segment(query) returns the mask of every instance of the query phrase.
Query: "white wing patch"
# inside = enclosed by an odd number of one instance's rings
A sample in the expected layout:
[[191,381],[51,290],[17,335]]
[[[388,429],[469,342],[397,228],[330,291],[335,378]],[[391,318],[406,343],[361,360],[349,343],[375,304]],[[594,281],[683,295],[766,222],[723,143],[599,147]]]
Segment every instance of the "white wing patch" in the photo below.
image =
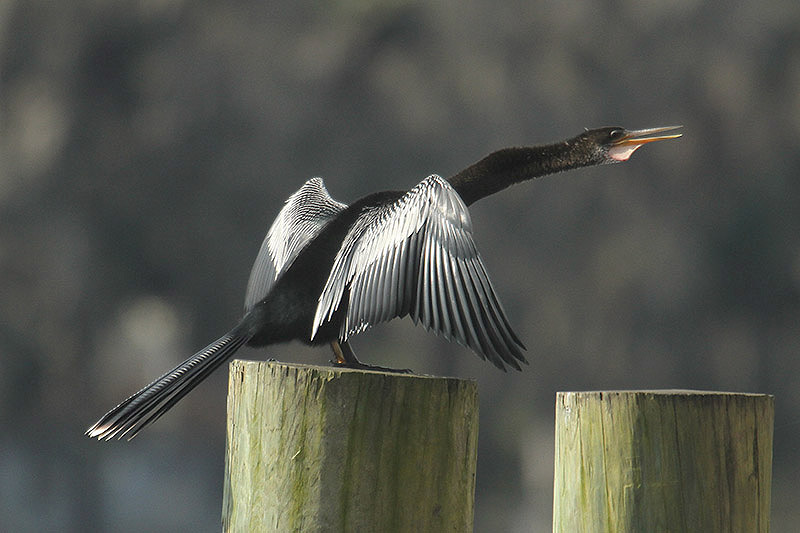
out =
[[265,297],[274,283],[289,267],[300,252],[323,229],[325,225],[347,206],[334,200],[329,194],[321,178],[311,178],[301,188],[289,197],[273,223],[263,242],[251,271],[245,298],[245,313]]
[[435,332],[469,347],[501,368],[506,364],[519,368],[518,361],[525,362],[522,344],[513,332],[491,284],[472,237],[472,226],[468,210],[458,194],[444,178],[434,175],[425,179],[395,202],[364,210],[346,235],[319,300],[312,330],[312,340],[319,327],[329,320],[347,297],[347,311],[340,335],[341,341],[377,323],[410,314],[414,321]]

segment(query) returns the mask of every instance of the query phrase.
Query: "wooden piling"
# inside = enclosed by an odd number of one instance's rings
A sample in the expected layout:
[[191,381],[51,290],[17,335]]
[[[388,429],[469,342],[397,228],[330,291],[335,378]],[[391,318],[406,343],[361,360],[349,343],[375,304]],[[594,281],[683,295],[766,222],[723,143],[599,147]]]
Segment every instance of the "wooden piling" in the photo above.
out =
[[223,531],[472,531],[478,427],[477,385],[474,381],[301,365],[235,360],[230,367],[223,517]]
[[556,411],[554,502],[553,532],[675,532],[728,531],[768,532],[769,525],[774,407],[773,397],[767,395],[688,391],[613,391],[609,392],[562,392],[557,394]]

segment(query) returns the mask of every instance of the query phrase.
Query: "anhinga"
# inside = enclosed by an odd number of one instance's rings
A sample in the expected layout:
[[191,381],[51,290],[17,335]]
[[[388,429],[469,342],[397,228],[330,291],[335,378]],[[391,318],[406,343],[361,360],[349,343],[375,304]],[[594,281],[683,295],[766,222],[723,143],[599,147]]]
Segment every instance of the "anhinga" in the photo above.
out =
[[118,405],[87,430],[88,436],[106,440],[130,434],[130,438],[162,415],[245,344],[257,347],[296,339],[312,345],[331,344],[337,365],[371,369],[357,360],[347,339],[375,324],[408,315],[429,330],[460,343],[504,371],[507,365],[519,370],[524,348],[509,324],[473,240],[468,206],[513,184],[573,168],[625,161],[642,144],[681,136],[665,133],[678,127],[665,127],[631,131],[616,126],[586,131],[573,138],[551,145],[500,149],[448,179],[433,174],[408,191],[387,191],[369,195],[348,206],[332,199],[320,178],[311,179],[289,198],[270,228],[253,266],[245,298],[245,315],[233,329]]

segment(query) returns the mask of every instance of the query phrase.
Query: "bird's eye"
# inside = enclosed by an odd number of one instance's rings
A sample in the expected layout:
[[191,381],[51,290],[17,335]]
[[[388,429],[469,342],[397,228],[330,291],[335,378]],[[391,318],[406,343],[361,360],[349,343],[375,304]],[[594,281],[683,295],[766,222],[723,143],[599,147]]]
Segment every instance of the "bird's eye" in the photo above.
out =
[[626,132],[622,129],[613,129],[609,134],[609,140],[613,142],[621,140],[624,136]]

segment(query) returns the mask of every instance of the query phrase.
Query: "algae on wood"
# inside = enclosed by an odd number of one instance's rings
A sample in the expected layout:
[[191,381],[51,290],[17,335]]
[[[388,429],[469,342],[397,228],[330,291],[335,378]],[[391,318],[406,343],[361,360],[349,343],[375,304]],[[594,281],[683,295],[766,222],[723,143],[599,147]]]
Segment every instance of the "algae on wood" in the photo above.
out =
[[227,442],[223,514],[223,529],[229,531],[466,531],[472,530],[478,426],[477,386],[474,381],[266,362],[235,361],[230,365]]
[[613,391],[609,392],[562,392],[557,394],[556,411],[554,502],[553,532],[698,532],[734,531],[767,532],[769,527],[774,407],[773,397],[766,395],[687,391]]

